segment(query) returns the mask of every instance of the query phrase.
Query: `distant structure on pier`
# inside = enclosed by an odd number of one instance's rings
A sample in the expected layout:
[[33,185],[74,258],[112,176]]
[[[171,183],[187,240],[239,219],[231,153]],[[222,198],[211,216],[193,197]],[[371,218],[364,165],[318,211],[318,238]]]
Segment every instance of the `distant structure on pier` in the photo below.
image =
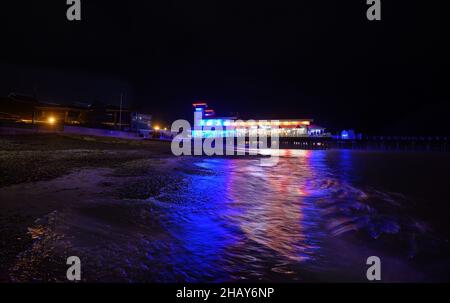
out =
[[[263,120],[248,120],[244,121],[239,119],[239,117],[231,117],[217,116],[214,110],[208,106],[206,102],[200,101],[193,103],[194,111],[200,119],[194,122],[198,126],[205,127],[208,129],[196,130],[192,131],[194,136],[211,137],[244,136],[250,132],[257,130],[260,136],[270,136],[275,134],[281,137],[326,137],[331,135],[325,132],[325,128],[313,124],[313,119],[295,119]],[[216,128],[221,126],[222,130],[216,130]]]

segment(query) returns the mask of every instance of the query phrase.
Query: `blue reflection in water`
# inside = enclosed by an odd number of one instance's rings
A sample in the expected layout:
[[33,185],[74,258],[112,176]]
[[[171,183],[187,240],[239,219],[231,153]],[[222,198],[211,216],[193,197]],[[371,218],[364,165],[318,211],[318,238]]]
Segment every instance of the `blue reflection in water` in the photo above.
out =
[[[207,159],[194,163],[198,168],[211,174],[200,174],[188,175],[189,185],[181,200],[187,202],[182,209],[170,212],[170,217],[166,227],[176,240],[181,250],[172,256],[177,268],[183,268],[187,271],[190,281],[209,279],[222,281],[248,279],[252,280],[271,279],[279,280],[281,276],[295,276],[299,264],[312,261],[317,258],[323,233],[320,226],[320,215],[312,199],[308,199],[309,195],[320,195],[320,191],[311,187],[311,180],[317,178],[317,173],[311,167],[311,161],[320,162],[323,154],[308,151],[291,158],[288,151],[285,158],[275,167],[261,167],[258,160]],[[291,170],[295,166],[299,170]]]
[[[345,277],[361,279],[361,268],[349,266],[349,262],[360,265],[372,240],[384,235],[398,235],[396,243],[408,242],[415,222],[404,218],[395,206],[402,202],[402,197],[368,188],[357,188],[351,183],[354,179],[352,151],[298,151],[284,150],[278,164],[273,167],[259,166],[259,160],[241,159],[199,159],[194,164],[194,172],[184,173],[187,183],[185,190],[174,193],[166,192],[164,201],[181,201],[175,207],[173,203],[160,203],[160,207],[166,207],[163,224],[168,236],[165,243],[165,255],[159,257],[158,261],[163,262],[167,268],[162,272],[160,280],[198,282],[203,281],[232,281],[247,280],[280,281],[327,280],[338,272],[340,277]],[[359,240],[343,244],[342,235],[359,236]],[[354,243],[364,243],[359,246]]]
[[[175,280],[189,282],[222,281],[227,280],[228,276],[222,265],[224,251],[234,243],[237,237],[222,218],[230,211],[227,206],[226,194],[229,182],[229,174],[219,173],[219,170],[226,171],[227,162],[215,160],[199,163],[199,167],[212,172],[210,167],[214,167],[214,174],[187,175],[189,182],[187,191],[181,193],[181,197],[177,195],[174,199],[182,201],[182,206],[168,209],[168,217],[165,222],[165,228],[173,238],[166,253],[170,257],[164,262],[169,262],[178,274]],[[170,280],[171,272],[166,272],[163,278]]]

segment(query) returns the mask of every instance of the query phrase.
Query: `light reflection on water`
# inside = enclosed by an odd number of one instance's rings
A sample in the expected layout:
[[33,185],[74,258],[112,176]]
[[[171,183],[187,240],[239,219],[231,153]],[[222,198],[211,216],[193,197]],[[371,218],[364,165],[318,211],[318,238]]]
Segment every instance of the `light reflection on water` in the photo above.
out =
[[[365,280],[364,256],[371,253],[370,248],[380,252],[379,242],[375,248],[371,243],[383,235],[394,237],[388,239],[400,257],[414,255],[414,249],[422,231],[417,229],[418,222],[409,217],[402,217],[398,206],[402,204],[406,197],[367,189],[358,189],[350,184],[355,178],[350,151],[340,151],[338,159],[332,166],[327,159],[327,151],[294,151],[284,150],[277,166],[271,167],[259,167],[259,160],[215,158],[198,160],[195,164],[204,174],[186,174],[189,187],[175,198],[184,203],[179,207],[170,207],[164,229],[176,240],[171,240],[167,255],[162,262],[168,262],[179,275],[172,276],[171,272],[162,272],[163,280],[202,281],[234,281],[238,280],[267,281],[310,281],[336,279]],[[348,235],[355,237],[350,245],[341,243]],[[407,265],[400,265],[406,276],[416,271],[405,269]],[[165,200],[170,200],[171,193],[165,193]]]

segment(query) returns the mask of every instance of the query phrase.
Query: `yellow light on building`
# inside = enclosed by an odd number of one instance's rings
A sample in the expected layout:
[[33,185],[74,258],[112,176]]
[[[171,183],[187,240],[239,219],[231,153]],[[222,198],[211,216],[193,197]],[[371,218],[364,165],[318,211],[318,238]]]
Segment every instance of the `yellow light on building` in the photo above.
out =
[[48,123],[50,124],[54,124],[56,120],[54,117],[49,117],[47,120]]
[[154,126],[154,130],[160,130],[160,127],[158,126]]

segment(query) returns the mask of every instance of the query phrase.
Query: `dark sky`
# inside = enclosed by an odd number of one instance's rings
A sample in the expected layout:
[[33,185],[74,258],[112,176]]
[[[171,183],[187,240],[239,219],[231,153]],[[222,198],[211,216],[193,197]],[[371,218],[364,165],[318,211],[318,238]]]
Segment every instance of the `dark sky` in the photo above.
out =
[[318,124],[334,129],[353,128],[363,132],[377,134],[450,134],[448,103],[450,102],[449,83],[449,49],[445,43],[449,36],[444,24],[445,12],[439,1],[382,0],[382,22],[369,22],[366,18],[366,0],[218,1],[211,0],[119,1],[82,1],[82,22],[67,22],[65,0],[39,1],[16,0],[0,2],[0,94],[5,95],[11,91],[31,94],[35,91],[42,100],[58,102],[92,102],[96,100],[117,104],[121,91],[125,93],[128,105],[153,114],[156,120],[169,122],[178,118],[191,118],[191,102],[197,99],[206,99],[221,115],[236,111],[247,118],[314,118]]

